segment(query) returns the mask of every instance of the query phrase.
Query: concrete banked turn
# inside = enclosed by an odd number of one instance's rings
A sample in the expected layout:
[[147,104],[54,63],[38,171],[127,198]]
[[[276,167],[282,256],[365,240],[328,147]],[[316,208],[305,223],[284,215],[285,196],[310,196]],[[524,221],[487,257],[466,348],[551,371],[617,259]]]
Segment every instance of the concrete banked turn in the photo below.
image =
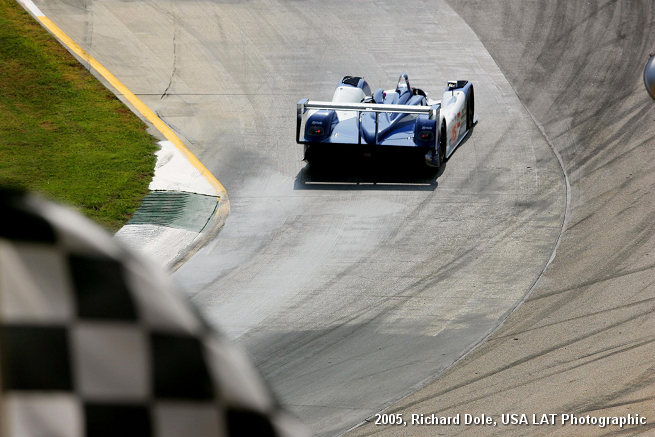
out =
[[[649,419],[646,426],[623,428],[629,432],[652,433],[655,426],[655,372],[652,361],[655,354],[655,180],[655,104],[647,95],[640,75],[653,47],[655,5],[648,1],[584,2],[548,1],[520,2],[499,0],[469,1],[451,0],[450,4],[473,28],[562,157],[571,185],[571,202],[564,233],[557,254],[528,299],[488,341],[431,384],[392,407],[388,411],[450,415],[458,412],[499,414],[506,413],[572,413],[582,416],[621,416],[638,414]],[[443,434],[594,435],[620,431],[616,428],[580,427],[509,427],[489,428],[461,427],[439,428]],[[364,426],[351,435],[404,435],[401,430]],[[434,435],[434,427],[414,427],[411,435]]]
[[[175,274],[204,312],[238,342],[247,347],[283,401],[319,434],[331,435],[342,432],[431,379],[487,336],[524,297],[543,272],[560,237],[566,202],[565,181],[558,160],[485,47],[445,1],[307,2],[262,0],[238,2],[198,1],[38,0],[38,6],[166,121],[228,190],[232,212],[220,234]],[[328,99],[337,81],[345,74],[363,74],[374,88],[392,86],[401,72],[408,72],[411,83],[438,98],[449,79],[470,79],[475,85],[479,126],[451,158],[442,173],[426,179],[406,171],[390,175],[364,166],[348,178],[338,174],[318,182],[303,169],[301,148],[294,144],[296,102],[300,98]],[[577,92],[561,102],[564,106],[579,98]]]

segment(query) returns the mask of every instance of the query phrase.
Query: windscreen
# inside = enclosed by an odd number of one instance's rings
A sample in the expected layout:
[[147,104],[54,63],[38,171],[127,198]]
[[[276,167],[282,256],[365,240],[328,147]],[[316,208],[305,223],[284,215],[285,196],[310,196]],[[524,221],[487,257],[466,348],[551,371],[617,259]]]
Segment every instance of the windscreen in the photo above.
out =
[[399,78],[396,90],[401,94],[406,91],[410,90],[410,85],[409,83],[407,74],[402,74]]

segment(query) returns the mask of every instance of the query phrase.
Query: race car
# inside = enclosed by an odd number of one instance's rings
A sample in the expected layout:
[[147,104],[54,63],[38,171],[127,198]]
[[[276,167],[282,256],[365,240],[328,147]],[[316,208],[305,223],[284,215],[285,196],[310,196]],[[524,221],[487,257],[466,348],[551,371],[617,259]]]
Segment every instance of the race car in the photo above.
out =
[[405,151],[419,154],[427,166],[440,167],[469,133],[477,120],[474,110],[474,93],[473,84],[466,80],[448,81],[441,100],[431,100],[422,89],[411,87],[407,74],[401,74],[395,89],[387,90],[379,89],[372,94],[369,85],[361,76],[344,76],[337,86],[331,102],[300,100],[297,105],[296,142],[304,145],[304,159],[311,165],[327,153],[354,149],[370,154],[382,151]]

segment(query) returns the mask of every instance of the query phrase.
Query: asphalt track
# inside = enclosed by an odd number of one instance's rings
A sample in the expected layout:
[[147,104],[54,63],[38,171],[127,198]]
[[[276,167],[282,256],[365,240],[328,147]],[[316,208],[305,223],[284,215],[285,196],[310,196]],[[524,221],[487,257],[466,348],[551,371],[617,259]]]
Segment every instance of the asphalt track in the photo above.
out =
[[[602,1],[592,2],[540,1],[518,2],[502,0],[482,1],[453,0],[449,2],[475,30],[561,157],[571,185],[571,201],[565,229],[556,256],[524,304],[485,343],[434,382],[390,408],[391,412],[451,414],[460,413],[499,415],[505,413],[571,413],[581,416],[638,416],[648,418],[645,426],[607,427],[590,426],[438,427],[413,427],[409,435],[549,435],[653,435],[655,428],[655,317],[655,215],[654,211],[655,161],[654,135],[655,103],[647,96],[642,80],[643,67],[654,49],[655,5],[652,1]],[[408,435],[407,430],[368,426],[358,429],[353,435]]]
[[[105,66],[175,130],[228,191],[232,212],[219,236],[182,267],[175,276],[211,320],[248,349],[285,404],[321,435],[340,433],[433,378],[487,336],[527,295],[551,259],[560,237],[566,206],[566,186],[560,163],[503,74],[473,32],[448,5],[441,1],[392,2],[194,1],[120,1],[36,0],[43,12]],[[476,111],[481,121],[440,173],[418,172],[405,162],[338,161],[333,169],[318,173],[305,170],[300,147],[294,144],[295,104],[300,97],[328,99],[338,78],[346,74],[363,74],[374,87],[392,87],[399,73],[408,72],[411,83],[438,97],[449,79],[470,79],[476,87]]]

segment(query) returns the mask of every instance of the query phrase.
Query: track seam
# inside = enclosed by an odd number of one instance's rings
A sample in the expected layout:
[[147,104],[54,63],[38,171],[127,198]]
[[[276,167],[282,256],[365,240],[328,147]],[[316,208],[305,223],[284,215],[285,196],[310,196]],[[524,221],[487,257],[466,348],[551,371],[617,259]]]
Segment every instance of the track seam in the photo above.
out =
[[[565,207],[561,225],[560,231],[550,256],[539,274],[522,298],[501,318],[499,323],[486,335],[473,345],[456,360],[432,378],[429,381],[433,381],[451,369],[489,339],[492,335],[500,329],[508,319],[531,295],[547,269],[551,264],[555,258],[569,220],[571,201],[571,188],[569,178],[562,157],[550,141],[543,126],[536,119],[532,113],[526,106],[519,96],[511,81],[507,78],[498,64],[489,51],[487,51],[490,57],[511,88],[523,108],[529,116],[542,135],[545,141],[557,159],[565,181]],[[474,30],[469,27],[483,46],[482,41]],[[423,387],[430,382],[420,385]],[[462,21],[468,25],[462,18]]]
[[[458,358],[449,365],[435,375],[415,385],[410,393],[398,399],[391,401],[378,411],[383,412],[394,405],[409,397],[436,380],[454,367],[465,358],[483,344],[504,325],[507,320],[531,295],[547,269],[553,262],[561,242],[569,220],[571,203],[571,187],[569,178],[562,157],[550,141],[543,126],[537,120],[521,99],[513,85],[505,75],[493,56],[488,52],[490,57],[511,88],[514,94],[541,134],[558,161],[565,183],[565,207],[561,225],[560,231],[550,256],[548,260],[536,278],[523,297],[501,318],[499,323],[486,335],[470,347]],[[342,436],[370,422],[374,414],[363,421],[340,434]],[[471,27],[471,31],[477,36],[481,44],[483,43]]]
[[[193,255],[213,236],[221,229],[230,211],[230,206],[226,189],[221,183],[186,146],[173,130],[166,123],[115,76],[71,38],[51,20],[30,0],[17,0],[18,4],[22,6],[27,12],[59,41],[66,49],[80,60],[82,64],[86,63],[87,69],[92,69],[103,78],[116,96],[121,96],[131,105],[132,111],[144,118],[168,140],[204,178],[212,187],[216,193],[217,202],[214,208],[197,239],[171,262],[173,271],[177,270],[181,265]],[[172,82],[169,82],[168,86],[162,95],[162,99],[167,95]],[[212,223],[212,228],[206,232],[202,232]],[[175,73],[175,63],[171,79]]]
[[123,96],[141,116],[149,122],[185,156],[191,165],[197,169],[216,191],[217,195],[222,199],[227,200],[227,194],[225,188],[220,182],[184,144],[171,128],[105,67],[88,53],[54,23],[30,0],[16,0],[23,7],[64,46],[72,53],[88,64],[88,69],[93,69],[100,75],[118,92],[114,94]]

